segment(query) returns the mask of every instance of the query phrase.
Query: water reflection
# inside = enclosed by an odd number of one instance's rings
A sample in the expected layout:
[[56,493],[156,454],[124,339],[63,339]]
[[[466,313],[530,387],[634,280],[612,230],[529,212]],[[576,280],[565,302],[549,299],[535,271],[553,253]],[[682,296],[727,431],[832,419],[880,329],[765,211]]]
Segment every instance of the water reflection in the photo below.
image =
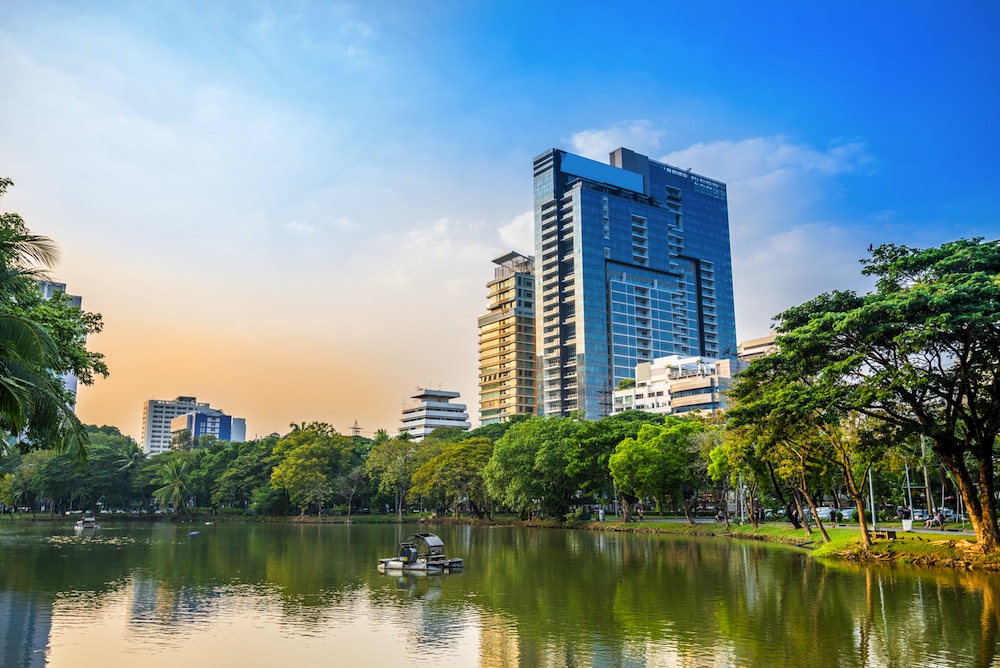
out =
[[659,666],[664,665],[797,666],[997,665],[1000,580],[991,574],[894,569],[818,563],[793,550],[755,544],[642,535],[499,528],[440,527],[450,554],[465,557],[465,572],[439,575],[379,574],[374,566],[412,527],[383,526],[233,525],[203,527],[200,535],[188,536],[191,526],[110,527],[87,537],[43,526],[0,530],[0,663],[4,666],[134,666],[139,655],[143,666],[260,665],[328,665],[332,663],[484,666],[491,668],[530,666]]

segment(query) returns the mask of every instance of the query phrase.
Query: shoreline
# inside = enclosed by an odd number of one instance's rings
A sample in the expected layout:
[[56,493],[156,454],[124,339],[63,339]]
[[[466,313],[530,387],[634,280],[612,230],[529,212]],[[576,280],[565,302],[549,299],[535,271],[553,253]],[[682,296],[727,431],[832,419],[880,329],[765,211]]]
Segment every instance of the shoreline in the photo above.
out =
[[[98,514],[98,522],[170,522],[180,524],[196,523],[293,524],[453,524],[479,526],[504,526],[554,529],[678,535],[736,540],[748,540],[779,544],[799,549],[812,558],[848,562],[1000,572],[1000,552],[983,556],[972,533],[945,529],[929,532],[917,531],[903,532],[901,528],[890,524],[878,530],[883,536],[873,540],[870,551],[862,550],[859,527],[846,525],[826,526],[832,542],[825,544],[817,528],[808,536],[803,528],[797,530],[786,524],[765,523],[754,529],[752,525],[697,523],[693,526],[682,519],[649,518],[645,521],[626,524],[613,519],[604,522],[576,520],[564,521],[538,519],[526,521],[511,517],[499,518],[404,516],[401,522],[395,515],[315,516],[278,516],[256,517],[198,513],[184,517],[144,514]],[[30,522],[75,524],[77,516],[45,515],[28,516],[20,514],[0,516],[0,524]],[[886,537],[886,531],[894,538]]]

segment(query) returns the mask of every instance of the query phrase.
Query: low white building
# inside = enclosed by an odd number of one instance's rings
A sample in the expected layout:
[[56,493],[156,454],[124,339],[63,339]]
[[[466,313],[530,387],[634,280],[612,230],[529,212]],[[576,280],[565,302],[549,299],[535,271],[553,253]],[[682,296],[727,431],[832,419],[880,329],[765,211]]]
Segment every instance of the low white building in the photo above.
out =
[[634,386],[615,390],[612,413],[620,413],[627,410],[639,410],[661,414],[680,414],[696,411],[711,415],[725,409],[724,391],[730,386],[735,366],[733,360],[698,357],[684,357],[673,355],[640,363],[636,366]]
[[471,428],[466,404],[451,403],[451,399],[457,399],[461,396],[459,392],[425,389],[421,389],[411,397],[410,403],[404,407],[399,433],[409,433],[413,440],[419,441],[439,427],[457,427],[467,430]]

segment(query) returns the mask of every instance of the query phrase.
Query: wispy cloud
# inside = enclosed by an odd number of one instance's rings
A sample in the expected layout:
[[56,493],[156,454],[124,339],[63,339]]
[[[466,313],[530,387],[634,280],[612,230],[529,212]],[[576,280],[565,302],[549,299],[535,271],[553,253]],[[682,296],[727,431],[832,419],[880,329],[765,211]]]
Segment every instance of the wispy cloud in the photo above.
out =
[[663,139],[666,135],[665,131],[656,127],[650,120],[633,120],[618,123],[606,128],[586,130],[573,134],[570,140],[573,152],[595,160],[607,161],[609,153],[618,147],[625,147],[647,155],[652,154],[659,150]]
[[307,235],[313,235],[316,231],[316,227],[312,225],[307,224],[297,221],[286,223],[286,227],[294,232]]

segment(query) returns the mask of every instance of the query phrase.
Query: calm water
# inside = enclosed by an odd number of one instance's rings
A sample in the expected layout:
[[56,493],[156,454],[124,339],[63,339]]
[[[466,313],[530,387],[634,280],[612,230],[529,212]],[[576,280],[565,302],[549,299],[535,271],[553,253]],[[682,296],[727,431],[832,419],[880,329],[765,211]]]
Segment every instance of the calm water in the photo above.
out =
[[639,666],[1000,666],[996,653],[1000,620],[1000,578],[984,574],[834,566],[812,562],[794,550],[726,541],[568,531],[500,528],[437,527],[451,555],[465,558],[466,572],[442,576],[383,576],[376,571],[377,558],[394,553],[397,539],[416,528],[387,525],[112,525],[79,537],[70,527],[40,525],[0,527],[0,666],[11,668],[27,666],[129,668],[225,666],[488,666],[616,667]]

